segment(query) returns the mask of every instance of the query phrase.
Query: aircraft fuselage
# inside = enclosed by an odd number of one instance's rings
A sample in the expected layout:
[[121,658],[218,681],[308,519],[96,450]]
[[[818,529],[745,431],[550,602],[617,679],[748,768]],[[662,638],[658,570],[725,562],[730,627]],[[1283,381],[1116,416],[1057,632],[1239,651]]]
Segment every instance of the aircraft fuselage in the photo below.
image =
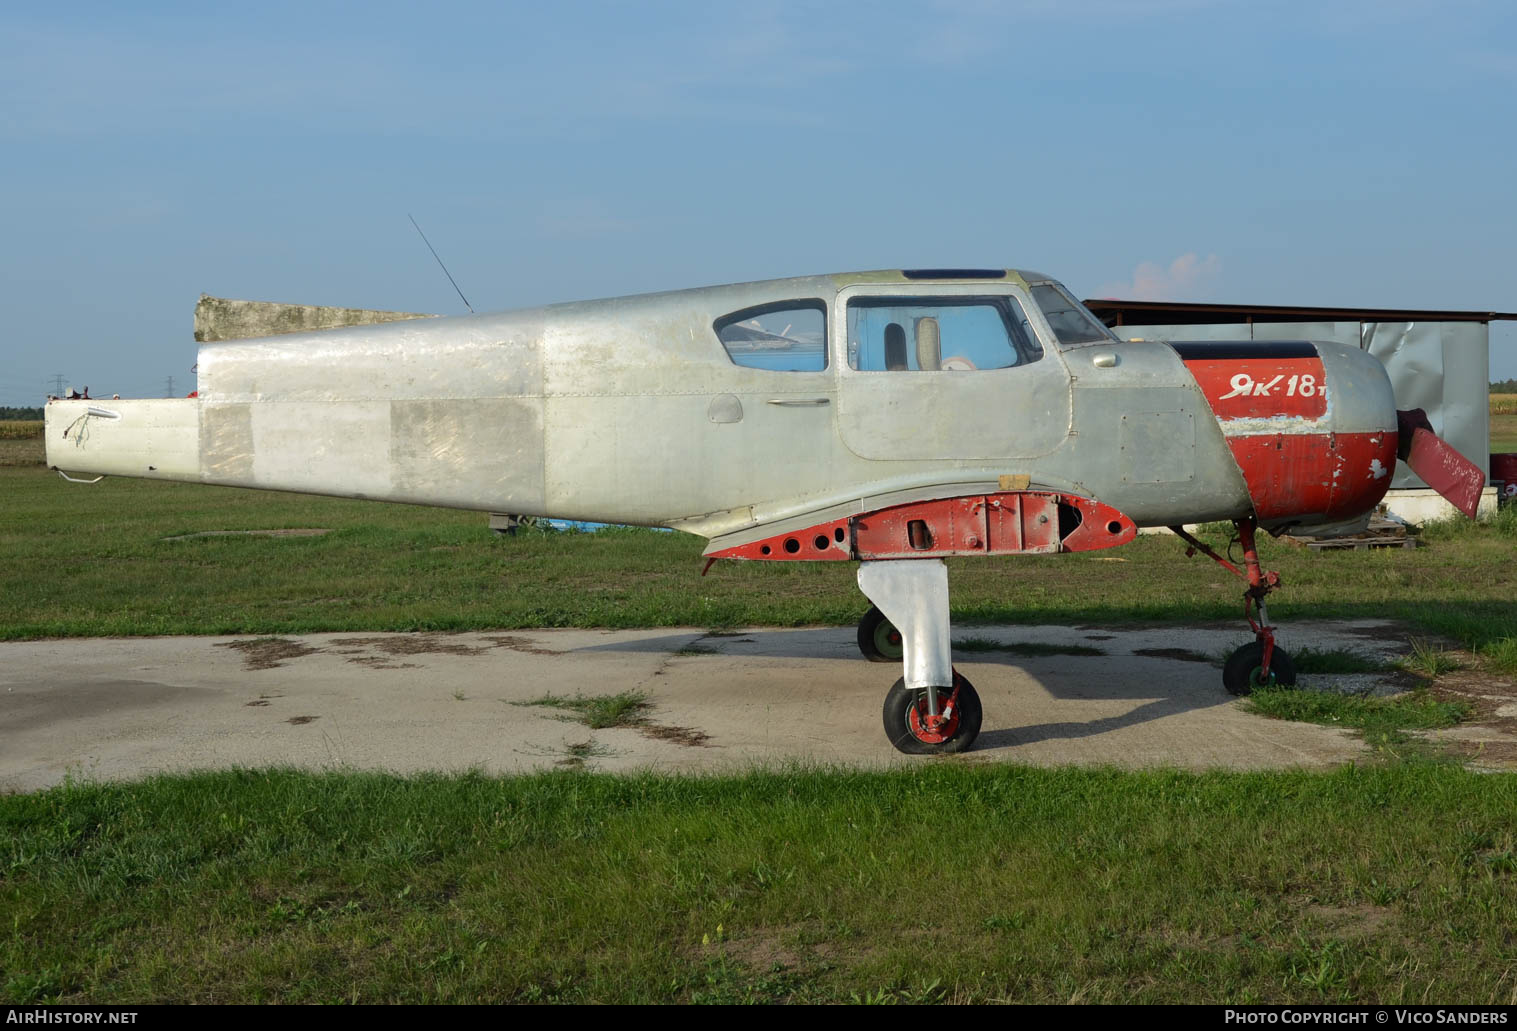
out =
[[128,475],[608,522],[671,526],[733,545],[783,530],[912,501],[984,493],[1010,482],[1099,500],[1142,526],[1257,516],[1265,526],[1340,521],[1368,512],[1384,492],[1394,462],[1396,419],[1389,381],[1377,360],[1355,349],[1328,343],[1205,345],[1128,341],[1089,328],[1062,287],[1035,273],[944,275],[885,272],[790,279],[569,304],[490,315],[427,319],[202,346],[197,398],[160,401],[56,401],[48,406],[48,464],[70,473]]

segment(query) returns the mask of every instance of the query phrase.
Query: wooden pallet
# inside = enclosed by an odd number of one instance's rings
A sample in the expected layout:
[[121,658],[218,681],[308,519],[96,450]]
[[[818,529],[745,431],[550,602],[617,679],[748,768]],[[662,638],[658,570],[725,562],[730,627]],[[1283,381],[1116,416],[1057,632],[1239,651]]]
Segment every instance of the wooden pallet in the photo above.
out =
[[1303,541],[1308,548],[1315,551],[1344,549],[1363,550],[1374,548],[1397,547],[1414,550],[1417,546],[1417,539],[1407,536],[1366,536]]
[[1397,547],[1414,550],[1417,546],[1416,539],[1408,535],[1405,525],[1377,514],[1371,517],[1365,533],[1354,537],[1316,538],[1308,536],[1289,536],[1290,540],[1314,550],[1340,550],[1344,549],[1363,550],[1374,548]]

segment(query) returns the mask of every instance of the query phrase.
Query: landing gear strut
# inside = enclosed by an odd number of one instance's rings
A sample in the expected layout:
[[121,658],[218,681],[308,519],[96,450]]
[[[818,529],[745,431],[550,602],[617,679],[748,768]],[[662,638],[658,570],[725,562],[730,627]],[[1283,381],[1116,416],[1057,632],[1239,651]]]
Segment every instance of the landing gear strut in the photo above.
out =
[[882,710],[886,735],[896,749],[909,754],[953,753],[966,750],[973,744],[982,723],[982,708],[977,694],[969,681],[952,668],[946,566],[941,559],[862,561],[857,573],[859,587],[875,606],[860,624],[859,643],[867,657],[893,644],[889,630],[895,629],[905,674],[889,690]]
[[1274,627],[1269,624],[1264,598],[1281,583],[1278,573],[1263,570],[1259,562],[1255,539],[1256,521],[1252,518],[1234,520],[1238,532],[1236,540],[1243,546],[1246,573],[1178,526],[1169,528],[1188,544],[1187,556],[1200,551],[1250,584],[1244,593],[1245,613],[1256,640],[1237,649],[1224,663],[1223,682],[1227,691],[1235,695],[1249,695],[1255,688],[1270,686],[1295,686],[1296,675],[1290,655],[1275,645]]

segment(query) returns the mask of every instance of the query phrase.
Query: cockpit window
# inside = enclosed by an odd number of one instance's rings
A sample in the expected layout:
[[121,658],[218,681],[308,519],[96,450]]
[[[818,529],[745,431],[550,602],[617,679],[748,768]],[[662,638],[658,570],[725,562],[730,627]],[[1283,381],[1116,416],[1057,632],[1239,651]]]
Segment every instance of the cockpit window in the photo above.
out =
[[1016,300],[1007,296],[956,296],[948,297],[855,297],[848,302],[848,366],[863,371],[974,371],[1006,368],[1034,362],[1043,354]]
[[729,357],[735,364],[746,367],[782,371],[823,371],[826,367],[826,306],[820,299],[806,299],[786,302],[735,312],[716,321],[715,330]]
[[1060,344],[1069,345],[1112,342],[1116,339],[1111,332],[1082,305],[1052,283],[1045,283],[1031,286],[1032,295],[1054,332]]

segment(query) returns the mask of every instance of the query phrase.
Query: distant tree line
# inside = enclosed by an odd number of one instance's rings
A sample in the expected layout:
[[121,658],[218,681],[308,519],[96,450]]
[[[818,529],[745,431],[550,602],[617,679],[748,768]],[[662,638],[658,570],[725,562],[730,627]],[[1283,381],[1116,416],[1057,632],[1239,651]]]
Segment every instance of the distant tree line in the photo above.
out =
[[1491,382],[1489,388],[1489,393],[1497,393],[1508,394],[1517,393],[1517,379],[1507,379],[1500,381]]
[[44,412],[42,407],[20,407],[0,406],[0,420],[36,421],[44,419]]

